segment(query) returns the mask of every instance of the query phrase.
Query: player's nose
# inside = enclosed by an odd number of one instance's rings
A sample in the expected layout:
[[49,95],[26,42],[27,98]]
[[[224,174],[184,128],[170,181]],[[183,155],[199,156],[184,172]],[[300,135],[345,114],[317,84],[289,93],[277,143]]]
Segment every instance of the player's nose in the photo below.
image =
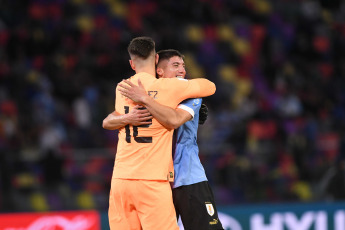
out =
[[178,74],[182,74],[185,75],[186,73],[186,71],[184,67],[180,67],[178,71],[180,73]]

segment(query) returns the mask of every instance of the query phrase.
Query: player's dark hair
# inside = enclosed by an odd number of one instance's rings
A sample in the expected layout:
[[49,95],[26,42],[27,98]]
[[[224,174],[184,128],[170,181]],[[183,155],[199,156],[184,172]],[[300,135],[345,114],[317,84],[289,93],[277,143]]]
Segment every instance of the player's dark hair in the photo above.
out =
[[177,56],[183,59],[184,59],[184,55],[182,55],[179,51],[172,49],[167,49],[165,50],[160,50],[160,51],[156,53],[159,54],[159,59],[158,64],[161,61],[165,60],[169,60],[171,58],[175,56]]
[[152,52],[155,52],[155,43],[152,38],[148,37],[137,37],[133,39],[132,39],[129,45],[128,46],[128,53],[129,53],[131,57],[132,55],[137,56],[145,60],[146,59],[149,57]]

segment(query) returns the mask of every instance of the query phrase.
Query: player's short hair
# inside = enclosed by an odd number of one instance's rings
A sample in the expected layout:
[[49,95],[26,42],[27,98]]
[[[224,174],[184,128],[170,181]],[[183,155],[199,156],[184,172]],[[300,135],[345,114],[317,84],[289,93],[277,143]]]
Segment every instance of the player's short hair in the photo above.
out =
[[167,49],[165,50],[161,50],[156,53],[159,55],[159,59],[158,63],[159,65],[159,62],[164,60],[168,60],[173,57],[176,56],[180,57],[180,58],[184,59],[184,55],[183,55],[177,50],[171,49]]
[[149,57],[152,52],[155,52],[155,43],[152,38],[148,37],[137,37],[133,39],[132,39],[129,45],[128,44],[128,49],[127,49],[130,56],[136,56],[141,58],[145,60],[146,59]]

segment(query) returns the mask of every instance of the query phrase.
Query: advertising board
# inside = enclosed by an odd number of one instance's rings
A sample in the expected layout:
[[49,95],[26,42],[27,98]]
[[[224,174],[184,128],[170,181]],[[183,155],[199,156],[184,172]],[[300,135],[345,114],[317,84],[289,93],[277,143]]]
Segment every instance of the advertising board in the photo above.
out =
[[100,214],[96,211],[66,211],[64,212],[57,212],[35,213],[23,213],[1,214],[0,217],[0,230],[46,230],[51,229],[74,230],[101,230]]

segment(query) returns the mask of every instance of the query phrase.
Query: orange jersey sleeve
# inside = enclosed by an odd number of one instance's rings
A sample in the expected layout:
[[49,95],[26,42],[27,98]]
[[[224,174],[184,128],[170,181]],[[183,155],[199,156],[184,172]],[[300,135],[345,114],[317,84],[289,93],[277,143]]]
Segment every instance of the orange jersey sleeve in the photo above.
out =
[[178,101],[177,104],[184,100],[188,98],[193,98],[206,97],[214,94],[216,90],[216,87],[214,83],[206,79],[202,78],[195,79],[189,80],[178,78],[161,78],[161,89],[167,91],[163,94],[168,94],[173,103],[174,102]]

